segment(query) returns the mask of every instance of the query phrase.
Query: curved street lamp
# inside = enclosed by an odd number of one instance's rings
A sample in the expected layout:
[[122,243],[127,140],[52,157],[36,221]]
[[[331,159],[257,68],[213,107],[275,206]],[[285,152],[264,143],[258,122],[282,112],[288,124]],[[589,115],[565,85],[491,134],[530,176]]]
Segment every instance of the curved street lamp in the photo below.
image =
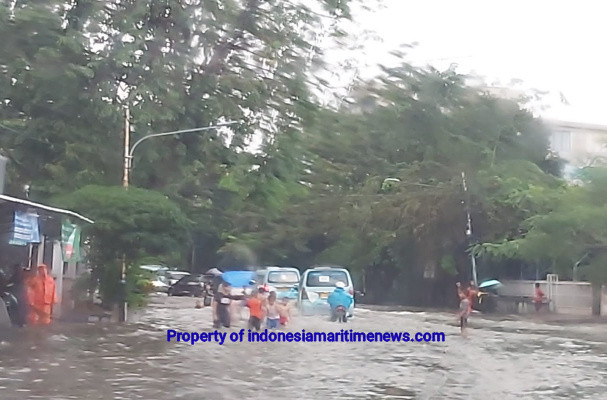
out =
[[127,108],[127,119],[125,127],[125,145],[124,160],[123,183],[124,188],[128,188],[129,184],[129,174],[132,162],[133,154],[138,145],[144,141],[151,138],[164,136],[177,135],[187,133],[197,132],[215,129],[226,126],[232,125],[238,123],[238,121],[229,121],[206,127],[195,128],[159,133],[150,134],[143,137],[136,141],[133,146],[129,148],[129,121],[128,123],[129,114]]

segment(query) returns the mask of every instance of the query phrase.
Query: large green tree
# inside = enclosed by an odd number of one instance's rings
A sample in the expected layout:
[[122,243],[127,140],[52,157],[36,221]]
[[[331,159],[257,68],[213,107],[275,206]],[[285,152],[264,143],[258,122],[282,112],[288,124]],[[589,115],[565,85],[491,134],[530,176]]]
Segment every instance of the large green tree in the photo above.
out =
[[86,33],[67,26],[64,11],[65,1],[51,1],[0,2],[0,34],[3,39],[0,43],[0,146],[11,161],[9,165],[9,190],[22,195],[22,184],[32,184],[32,199],[43,200],[50,195],[69,191],[91,182],[108,184],[117,181],[120,168],[120,138],[118,132],[120,115],[114,113],[110,105],[100,99],[98,90],[92,83],[96,73],[94,66],[95,56],[88,47]]
[[[254,230],[243,224],[239,238],[255,246],[269,258],[305,262],[339,262],[354,269],[360,278],[368,268],[372,280],[384,266],[400,275],[400,285],[405,284],[404,300],[425,301],[423,292],[433,296],[432,288],[439,282],[469,277],[468,239],[465,234],[466,210],[461,201],[466,200],[470,207],[474,226],[474,241],[505,236],[517,231],[519,222],[546,206],[537,194],[554,191],[561,185],[560,180],[546,172],[547,132],[542,124],[516,102],[495,98],[467,85],[464,78],[453,71],[424,70],[405,66],[385,70],[383,77],[360,85],[354,92],[351,101],[339,110],[325,110],[317,117],[317,123],[306,130],[305,143],[306,152],[298,159],[308,170],[298,178],[299,185],[307,195],[293,200],[278,218],[267,218],[263,228]],[[462,172],[466,173],[468,193],[463,191]],[[389,294],[391,287],[381,289]]]
[[[173,1],[142,0],[120,1],[81,0],[77,1],[53,1],[0,2],[0,32],[5,39],[0,46],[1,85],[3,101],[0,105],[0,147],[10,158],[10,192],[19,193],[23,184],[32,184],[31,198],[42,200],[53,194],[69,192],[87,184],[110,184],[120,181],[124,106],[129,106],[132,117],[132,142],[148,133],[203,126],[227,119],[244,121],[226,131],[184,135],[147,142],[139,147],[133,161],[132,184],[168,193],[196,223],[193,232],[194,253],[205,257],[192,257],[196,267],[213,265],[215,252],[224,243],[224,231],[231,229],[228,208],[239,209],[237,195],[223,187],[227,176],[243,165],[247,168],[260,168],[260,179],[254,183],[241,181],[244,190],[256,185],[258,203],[272,198],[261,194],[264,178],[275,182],[275,188],[288,184],[286,175],[277,175],[277,169],[291,173],[299,166],[290,159],[298,150],[296,143],[314,107],[311,103],[310,87],[320,84],[312,72],[322,66],[320,54],[312,42],[329,20],[349,19],[349,1],[317,0],[311,3],[249,0]],[[252,158],[243,151],[254,137],[259,144],[260,153]]]

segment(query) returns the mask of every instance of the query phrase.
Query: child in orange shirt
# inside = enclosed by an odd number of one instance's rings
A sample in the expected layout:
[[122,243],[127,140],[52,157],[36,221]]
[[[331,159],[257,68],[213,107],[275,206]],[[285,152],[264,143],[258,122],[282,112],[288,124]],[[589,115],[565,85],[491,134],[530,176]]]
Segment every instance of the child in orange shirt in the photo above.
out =
[[259,288],[256,294],[247,300],[246,306],[249,308],[250,312],[249,324],[249,329],[254,329],[259,331],[261,327],[261,322],[263,318],[263,308],[265,300],[264,296],[264,292],[263,288]]

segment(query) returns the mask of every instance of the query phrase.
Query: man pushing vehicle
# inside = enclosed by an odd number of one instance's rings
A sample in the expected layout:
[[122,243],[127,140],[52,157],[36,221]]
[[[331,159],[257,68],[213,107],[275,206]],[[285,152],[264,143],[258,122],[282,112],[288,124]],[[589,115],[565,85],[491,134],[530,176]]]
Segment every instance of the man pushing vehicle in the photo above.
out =
[[339,319],[344,322],[348,321],[347,320],[347,311],[354,301],[352,296],[345,291],[345,283],[339,281],[334,285],[336,286],[333,292],[328,296],[327,301],[330,307],[331,311],[331,321],[335,321]]

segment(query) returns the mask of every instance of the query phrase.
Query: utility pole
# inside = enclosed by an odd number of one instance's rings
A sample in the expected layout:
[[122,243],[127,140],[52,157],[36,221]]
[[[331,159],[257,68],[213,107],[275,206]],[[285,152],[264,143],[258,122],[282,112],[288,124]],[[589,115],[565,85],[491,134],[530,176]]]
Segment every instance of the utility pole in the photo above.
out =
[[[129,166],[130,161],[129,157],[130,147],[130,112],[127,105],[125,116],[124,149],[123,172],[123,187],[128,190],[129,182]],[[127,304],[126,281],[126,255],[123,253],[121,272],[120,290],[119,313],[119,322],[126,322],[127,318]]]
[[[470,211],[469,203],[468,198],[468,192],[465,177],[465,173],[462,171],[461,175],[462,177],[463,190],[465,195],[464,200],[462,200],[462,204],[464,204],[466,211],[467,216],[467,220],[466,235],[470,245],[472,241],[472,227]],[[471,253],[472,273],[473,281],[476,287],[477,285],[478,287],[476,262],[475,257],[473,253]]]

